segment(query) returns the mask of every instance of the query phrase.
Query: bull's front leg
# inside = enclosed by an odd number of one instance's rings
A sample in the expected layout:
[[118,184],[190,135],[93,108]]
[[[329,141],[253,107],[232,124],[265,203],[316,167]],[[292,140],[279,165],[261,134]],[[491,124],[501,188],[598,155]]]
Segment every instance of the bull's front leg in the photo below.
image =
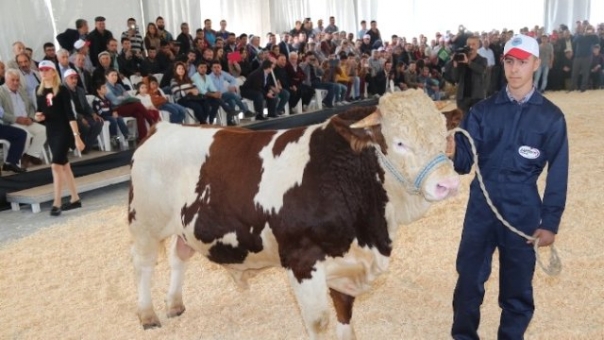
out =
[[352,312],[355,297],[339,292],[333,289],[330,289],[330,294],[334,304],[336,310],[338,323],[336,330],[337,336],[339,340],[352,340],[356,339],[354,331],[351,324]]
[[312,277],[299,280],[291,269],[288,272],[288,276],[299,306],[307,330],[311,339],[324,339],[328,338],[327,334],[329,321],[329,311],[327,295],[328,288],[326,283],[325,270],[323,264],[317,263],[311,273]]

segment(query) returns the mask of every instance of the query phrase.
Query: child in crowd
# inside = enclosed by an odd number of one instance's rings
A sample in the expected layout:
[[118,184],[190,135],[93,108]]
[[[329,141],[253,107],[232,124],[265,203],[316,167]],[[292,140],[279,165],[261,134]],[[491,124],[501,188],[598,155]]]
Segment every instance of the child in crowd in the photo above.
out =
[[161,116],[157,107],[155,107],[152,101],[148,91],[148,85],[144,82],[142,82],[138,84],[137,88],[137,92],[135,97],[141,100],[141,104],[153,115],[158,116],[156,117],[161,117]]
[[114,109],[110,101],[106,98],[107,88],[104,83],[98,83],[95,87],[96,96],[92,103],[93,110],[105,120],[110,122],[109,131],[110,129],[111,143],[114,148],[120,145],[119,140],[120,137],[117,134],[117,129],[118,127],[126,140],[130,140],[129,130],[124,120]]
[[[153,106],[160,110],[164,111],[168,111],[170,114],[170,122],[175,123],[182,124],[185,119],[187,113],[186,108],[178,104],[169,102],[166,96],[159,86],[159,83],[155,77],[149,75],[143,82],[148,85],[148,93]],[[148,104],[143,103],[144,105]]]

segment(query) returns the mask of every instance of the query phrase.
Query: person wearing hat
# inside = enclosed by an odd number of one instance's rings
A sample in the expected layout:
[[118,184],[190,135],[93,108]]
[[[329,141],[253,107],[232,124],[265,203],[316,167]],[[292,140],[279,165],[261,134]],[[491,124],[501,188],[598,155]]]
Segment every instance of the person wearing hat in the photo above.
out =
[[[587,88],[590,75],[590,68],[593,52],[592,50],[593,46],[600,43],[600,39],[596,34],[593,26],[587,25],[583,34],[578,34],[573,40],[573,63],[571,73],[571,86],[570,90],[579,90],[583,93]],[[579,77],[581,81],[579,84]]]
[[[80,136],[75,114],[72,109],[72,102],[68,90],[61,83],[55,63],[45,60],[40,62],[39,66],[42,82],[37,91],[37,103],[38,111],[35,115],[36,121],[45,123],[46,129],[47,141],[51,151],[51,167],[53,180],[54,196],[51,212],[51,216],[58,216],[64,211],[82,207],[77,190],[74,176],[69,163],[68,154],[70,149],[83,150],[85,146]],[[68,187],[72,198],[65,203],[61,202],[64,184]]]
[[[479,165],[485,185],[501,215],[515,228],[538,239],[538,246],[548,246],[554,242],[566,202],[569,154],[565,118],[561,110],[534,88],[533,74],[539,66],[539,45],[535,39],[524,35],[515,35],[505,44],[503,61],[507,87],[473,106],[463,119],[460,127],[468,131],[474,140],[479,156]],[[490,276],[493,252],[497,247],[499,255],[499,305],[502,309],[497,339],[522,339],[535,310],[532,282],[536,260],[533,243],[514,233],[500,222],[490,208],[476,178],[470,185],[470,193],[457,257],[456,268],[459,275],[453,297],[453,321],[451,334],[454,339],[478,339],[481,306],[485,291],[484,285]],[[473,155],[470,144],[464,135],[457,133],[454,139],[454,153],[451,157],[456,171],[461,174],[469,173],[473,165]],[[544,194],[541,200],[536,181],[547,164],[548,168]]]
[[91,73],[95,70],[89,54],[89,50],[90,42],[86,40],[80,39],[74,43],[74,53],[71,54],[68,61],[75,65],[76,63],[76,55],[82,55],[83,59],[83,63],[82,68]]
[[97,138],[100,134],[104,125],[103,119],[96,113],[91,108],[86,97],[86,93],[82,87],[78,86],[78,82],[80,77],[76,70],[72,69],[68,69],[63,75],[63,79],[65,86],[71,97],[77,117],[78,128],[81,134],[81,138],[86,146],[82,151],[83,154],[87,154],[93,146],[97,144]]
[[105,29],[105,17],[101,16],[97,16],[95,19],[95,29],[87,36],[87,40],[90,41],[90,54],[91,60],[94,66],[97,67],[99,66],[99,62],[98,57],[99,53],[105,51],[110,40],[113,39],[113,35],[111,31]]

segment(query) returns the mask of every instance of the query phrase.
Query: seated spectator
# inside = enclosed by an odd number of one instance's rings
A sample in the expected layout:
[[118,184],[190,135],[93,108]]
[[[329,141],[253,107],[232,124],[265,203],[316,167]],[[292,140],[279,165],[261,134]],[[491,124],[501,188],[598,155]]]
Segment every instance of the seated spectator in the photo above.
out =
[[59,63],[55,63],[57,72],[58,73],[61,80],[62,82],[64,79],[64,75],[67,70],[75,68],[74,67],[74,65],[70,62],[69,61],[69,53],[68,51],[64,49],[60,49],[56,54]]
[[118,78],[118,74],[116,70],[110,68],[106,73],[106,79],[107,91],[106,96],[111,102],[113,106],[117,111],[120,116],[127,117],[133,117],[136,119],[138,132],[138,143],[147,136],[147,128],[146,123],[152,125],[159,121],[159,115],[156,113],[150,112],[142,105],[138,99],[130,95],[122,85],[117,82]]
[[28,135],[25,152],[21,160],[21,167],[26,168],[31,164],[36,165],[42,164],[42,154],[44,145],[46,142],[46,130],[44,126],[34,121],[36,109],[34,104],[24,88],[20,86],[20,71],[13,69],[6,70],[6,83],[0,87],[0,106],[4,109],[3,122],[26,131]]
[[402,92],[403,91],[408,89],[407,83],[406,85],[404,76],[405,77],[406,66],[404,63],[400,63],[396,65],[396,70],[395,70],[393,79],[395,86],[399,88]]
[[75,60],[77,55],[82,55],[84,60],[82,68],[86,70],[90,73],[94,72],[94,67],[91,60],[89,53],[89,42],[81,39],[74,42],[74,52],[69,58],[69,62],[75,65]]
[[73,63],[74,65],[74,69],[78,75],[78,86],[84,89],[86,94],[93,94],[92,74],[84,67],[84,55],[80,54],[75,54],[75,58]]
[[[273,63],[274,63],[273,71],[272,75],[277,84],[276,88],[277,96],[278,103],[276,107],[276,115],[283,115],[285,112],[285,106],[289,103],[290,93],[290,80],[285,68],[287,64],[287,58],[283,55],[279,55]],[[279,47],[276,44],[275,47]]]
[[29,56],[25,53],[20,53],[22,54],[17,55],[16,60],[21,74],[20,85],[25,88],[27,92],[35,107],[36,103],[36,90],[40,83],[40,76],[38,71],[31,69],[31,61]]
[[373,93],[381,96],[386,93],[389,87],[389,82],[393,77],[393,73],[391,73],[392,69],[392,63],[390,60],[386,60],[384,64],[383,69],[378,72],[373,78],[375,92]]
[[336,91],[335,92],[334,101],[337,106],[349,104],[349,103],[344,101],[345,96],[347,91],[347,86],[337,82],[336,80],[336,76],[338,65],[338,61],[333,55],[327,60],[322,63],[323,74],[322,81],[326,83],[330,83],[334,85]]
[[[98,58],[99,65],[92,74],[92,84],[102,83],[106,83],[106,72],[110,69],[114,69],[111,66],[111,57],[109,52],[105,51],[99,53]],[[120,77],[118,77],[117,83],[124,87],[125,87]]]
[[235,78],[227,72],[223,71],[221,64],[217,61],[212,62],[212,72],[209,77],[213,83],[216,90],[222,94],[221,99],[233,110],[235,110],[237,106],[241,112],[244,112],[245,116],[250,117],[254,116],[255,114],[249,110],[246,104],[242,102],[242,98],[238,92],[238,84]]
[[185,107],[193,110],[195,118],[202,124],[208,124],[208,118],[209,114],[205,107],[203,99],[199,91],[188,76],[185,63],[181,62],[175,62],[174,67],[173,76],[170,83],[171,87],[171,92],[175,102]]
[[77,122],[81,138],[85,145],[85,147],[81,152],[86,155],[94,146],[98,146],[97,138],[100,134],[104,125],[103,119],[92,110],[86,98],[86,94],[82,88],[77,86],[79,77],[77,72],[72,69],[65,71],[64,78],[64,82],[72,100],[74,110],[77,116]]
[[0,86],[5,84],[5,72],[6,70],[5,65],[1,60],[0,63]]
[[333,107],[333,101],[335,96],[336,90],[336,86],[334,83],[324,82],[322,80],[324,72],[320,65],[318,60],[313,52],[307,52],[305,62],[300,63],[300,67],[304,73],[306,77],[304,84],[308,85],[314,89],[322,89],[327,90],[327,94],[323,101],[323,105],[329,108]]
[[109,130],[110,132],[111,143],[114,148],[121,144],[119,140],[119,136],[117,134],[118,128],[126,141],[133,139],[129,134],[129,130],[123,118],[119,116],[117,110],[115,110],[110,100],[106,97],[107,87],[104,83],[97,83],[95,86],[95,98],[92,103],[92,110],[105,120],[110,122]]
[[228,72],[236,78],[241,77],[247,77],[253,70],[248,58],[247,50],[244,48],[240,48],[239,51],[240,57],[240,61],[229,62],[229,67]]
[[147,51],[147,57],[143,61],[141,65],[141,76],[147,76],[156,74],[163,73],[160,67],[160,65],[156,57],[157,55],[157,51],[155,47],[150,47]]
[[306,77],[305,73],[298,64],[299,57],[297,52],[290,52],[288,63],[285,68],[290,82],[289,86],[290,96],[289,105],[290,103],[290,111],[297,106],[300,99],[302,100],[302,110],[305,112],[314,94],[314,90],[308,85],[304,84]]
[[352,100],[358,96],[359,88],[359,82],[358,77],[352,78],[350,75],[347,55],[345,53],[341,54],[335,69],[335,81],[340,84],[345,86],[346,90],[344,98],[345,101]]
[[[227,70],[228,70],[228,62],[227,57],[222,47],[215,47],[214,52],[214,61],[211,62],[217,61],[220,62],[222,69]],[[212,63],[208,64],[211,65],[211,64]]]
[[424,66],[418,78],[418,82],[422,84],[425,92],[430,98],[438,102],[445,95],[440,90],[440,85],[439,81],[433,78],[430,72],[430,68],[428,66]]
[[141,103],[151,114],[156,115],[161,118],[158,108],[154,106],[153,101],[152,103],[151,97],[148,90],[148,86],[146,82],[142,82],[138,84],[136,95],[135,97],[139,99]]
[[[26,53],[26,48],[24,44],[20,41],[17,41],[12,44],[14,58],[7,61],[6,67],[15,69],[19,68],[19,66],[16,60],[16,57],[23,53]],[[30,56],[30,65],[29,67],[31,70],[38,71],[37,63],[36,65],[35,60],[34,62]],[[1,65],[4,66],[4,64]]]
[[170,114],[170,122],[175,123],[182,124],[184,121],[187,114],[186,108],[178,104],[169,102],[167,97],[164,93],[159,87],[159,83],[154,76],[148,76],[142,81],[148,85],[150,99],[153,105],[160,110],[164,111],[168,111]]
[[275,88],[276,85],[271,73],[273,66],[272,62],[268,60],[264,60],[260,68],[253,71],[246,79],[240,90],[242,97],[252,100],[254,103],[254,110],[256,113],[256,120],[264,120],[263,111],[265,100],[269,118],[273,118],[277,117],[276,112],[276,108],[277,102]]
[[53,62],[58,65],[58,61],[56,53],[56,49],[54,44],[50,42],[48,42],[43,45],[44,55],[43,60],[48,60]]
[[414,61],[410,62],[410,63],[404,76],[405,82],[408,88],[412,88],[415,89],[419,88],[423,89],[424,88],[424,84],[419,81],[419,75],[417,69],[417,65]]
[[121,45],[122,43],[122,50],[117,58],[118,63],[120,72],[123,76],[129,78],[133,75],[141,76],[141,66],[143,61],[139,54],[136,54],[132,48],[131,41],[129,38],[122,38]]
[[4,149],[3,152],[7,154],[6,159],[2,166],[2,171],[9,171],[17,173],[21,173],[26,172],[26,169],[18,166],[19,163],[24,150],[27,138],[27,131],[7,125],[1,122],[4,112],[1,106],[0,108],[0,139],[6,140],[10,143],[10,147],[8,150]]
[[219,107],[222,107],[226,111],[228,118],[228,125],[236,125],[234,118],[236,111],[221,99],[222,95],[214,86],[213,82],[209,77],[207,73],[208,65],[201,61],[198,65],[196,74],[190,79],[195,85],[204,99],[205,108],[209,115],[209,123],[213,125]]

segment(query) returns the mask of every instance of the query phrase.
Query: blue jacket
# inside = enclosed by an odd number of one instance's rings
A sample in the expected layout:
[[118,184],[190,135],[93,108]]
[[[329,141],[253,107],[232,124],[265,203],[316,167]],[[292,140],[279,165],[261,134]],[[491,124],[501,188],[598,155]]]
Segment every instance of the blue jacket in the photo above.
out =
[[[505,89],[473,106],[462,122],[460,127],[468,131],[473,138],[477,148],[479,166],[485,181],[486,187],[495,204],[503,207],[502,215],[506,218],[505,210],[515,213],[534,206],[540,210],[541,228],[557,233],[566,200],[568,176],[568,164],[569,160],[566,122],[562,111],[537,91],[523,104],[511,100]],[[463,174],[469,173],[473,164],[471,147],[464,135],[458,133],[455,137],[456,145],[454,164],[456,171]],[[547,163],[548,171],[545,190],[542,202],[537,189],[537,180]],[[477,194],[479,189],[475,179],[471,189],[473,194],[468,205],[473,204],[472,197],[483,199],[482,194]],[[522,222],[522,217],[518,216],[518,223]]]

